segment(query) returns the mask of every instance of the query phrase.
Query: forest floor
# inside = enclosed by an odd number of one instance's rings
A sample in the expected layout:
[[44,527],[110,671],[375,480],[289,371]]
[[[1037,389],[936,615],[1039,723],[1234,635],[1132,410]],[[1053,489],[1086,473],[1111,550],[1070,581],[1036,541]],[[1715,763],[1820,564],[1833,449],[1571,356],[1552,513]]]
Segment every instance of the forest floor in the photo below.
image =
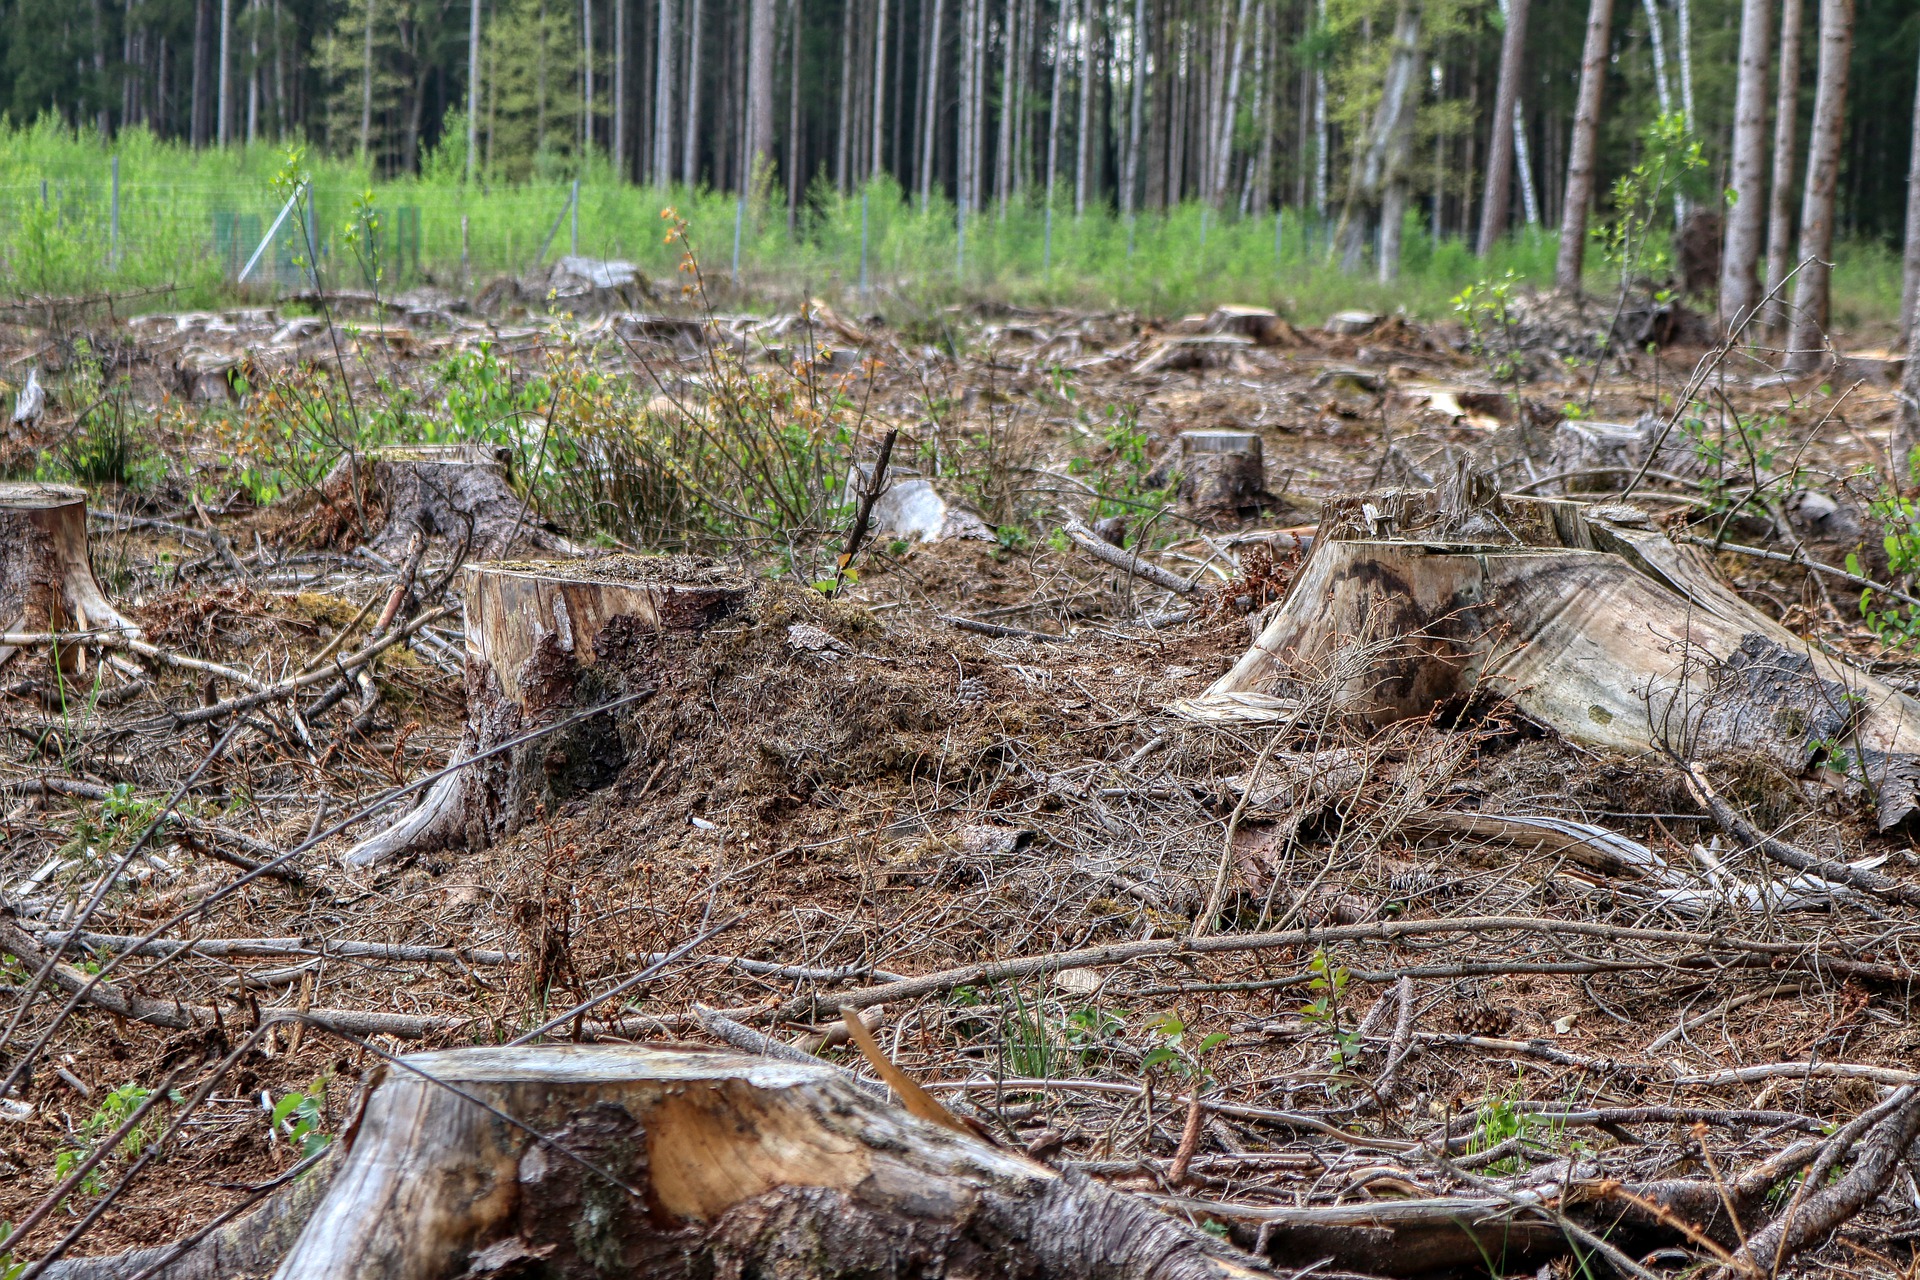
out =
[[[985,535],[924,542],[876,531],[837,592],[798,582],[778,547],[728,558],[754,582],[737,613],[658,652],[658,690],[627,713],[611,783],[541,804],[516,832],[350,868],[337,855],[398,812],[339,823],[448,763],[465,721],[457,545],[436,539],[414,572],[358,525],[296,502],[254,507],[221,459],[204,369],[238,353],[259,396],[273,363],[326,358],[319,329],[283,339],[278,316],[88,324],[88,350],[111,353],[171,470],[161,483],[91,485],[94,572],[163,659],[99,648],[62,678],[43,644],[0,665],[1,1072],[32,1064],[0,1111],[0,1218],[19,1224],[156,1089],[174,1090],[18,1243],[27,1262],[75,1231],[75,1256],[176,1241],[351,1129],[356,1085],[384,1052],[504,1042],[650,968],[653,975],[548,1033],[551,1040],[714,1040],[714,1027],[746,1026],[867,1074],[837,1028],[841,1004],[863,1008],[892,1061],[1012,1146],[1143,1194],[1293,1272],[1579,1274],[1731,1263],[1762,1222],[1800,1215],[1781,1273],[1912,1276],[1920,1227],[1916,1166],[1869,1168],[1920,1079],[1920,1028],[1911,1005],[1919,915],[1898,893],[1806,894],[1706,810],[1671,757],[1589,747],[1493,697],[1389,723],[1343,712],[1210,718],[1190,706],[1250,648],[1340,498],[1492,470],[1501,487],[1613,503],[1628,473],[1582,452],[1580,425],[1690,416],[1629,502],[1658,529],[1897,575],[1877,522],[1898,367],[1870,350],[1806,379],[1684,341],[1596,361],[1577,325],[1540,306],[1490,353],[1454,329],[1350,316],[1338,333],[1233,316],[1153,326],[1126,315],[953,312],[936,342],[840,321],[863,448],[898,427],[901,458],[986,516]],[[1847,772],[1728,751],[1698,765],[1738,814],[1797,846],[1920,889],[1920,856],[1902,827],[1883,832]],[[1746,554],[1703,552],[1738,595],[1809,642],[1902,688],[1920,672],[1842,579]],[[420,315],[394,336],[358,334],[354,378],[369,398],[484,337],[532,370],[555,334],[607,321],[502,326]],[[358,648],[397,585],[408,632],[331,711],[305,716],[326,682],[234,714],[183,720],[201,707]],[[1252,432],[1265,452],[1261,491],[1231,510],[1177,490],[1181,431]],[[1549,845],[1503,819],[1544,817],[1601,828],[1662,858],[1685,896],[1579,856],[1592,831]],[[1193,586],[1177,592],[1090,555],[1061,529],[1119,514],[1149,562]],[[85,407],[61,398],[5,439],[14,475],[59,452]],[[56,379],[77,331],[20,325],[0,333],[0,366]],[[601,357],[697,382],[712,355],[666,332]],[[1396,1204],[1415,1226],[1310,1229],[1269,1211]],[[968,444],[964,487],[926,461],[949,441]],[[43,959],[85,911],[56,980],[37,992]],[[1877,1178],[1859,1207],[1826,1193]],[[105,975],[70,1011],[68,988]]]

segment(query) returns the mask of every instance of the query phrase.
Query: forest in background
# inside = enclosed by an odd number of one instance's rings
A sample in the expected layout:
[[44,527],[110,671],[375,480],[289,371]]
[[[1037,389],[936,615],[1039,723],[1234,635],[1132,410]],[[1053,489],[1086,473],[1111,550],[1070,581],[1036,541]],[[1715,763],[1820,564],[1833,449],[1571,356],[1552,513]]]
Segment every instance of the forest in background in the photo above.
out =
[[[1900,312],[1886,256],[1906,231],[1920,14],[1898,0],[1616,0],[1588,5],[1448,0],[392,0],[5,0],[1,100],[14,127],[0,148],[0,235],[10,240],[6,274],[21,288],[95,284],[23,231],[37,218],[110,238],[107,156],[145,156],[153,176],[143,217],[175,210],[173,229],[125,242],[179,271],[184,242],[243,238],[274,206],[267,184],[288,142],[305,146],[334,228],[364,184],[379,186],[393,268],[458,262],[464,271],[519,269],[544,246],[647,257],[646,198],[621,194],[622,183],[672,191],[710,260],[732,260],[842,281],[952,265],[951,278],[980,287],[1038,274],[1060,294],[1097,278],[1107,299],[1147,305],[1206,301],[1185,284],[1253,272],[1318,296],[1318,265],[1389,278],[1409,269],[1416,307],[1487,271],[1469,258],[1508,227],[1542,229],[1506,250],[1500,266],[1543,283],[1565,208],[1590,25],[1606,18],[1590,183],[1600,220],[1619,215],[1617,183],[1654,163],[1671,199],[1660,219],[1713,209],[1737,194],[1735,126],[1743,27],[1759,9],[1768,53],[1763,129],[1789,105],[1786,236],[1796,237],[1817,104],[1823,9],[1844,9],[1849,38],[1830,231],[1841,247],[1843,309],[1884,320]],[[203,275],[232,278],[231,245],[213,245]],[[883,196],[861,237],[858,191]],[[1668,263],[1661,243],[1638,260],[1655,277]],[[1491,128],[1504,100],[1512,102],[1512,133]],[[188,158],[161,143],[242,155]],[[74,145],[56,146],[48,122],[61,123]],[[588,186],[575,218],[570,183]]]

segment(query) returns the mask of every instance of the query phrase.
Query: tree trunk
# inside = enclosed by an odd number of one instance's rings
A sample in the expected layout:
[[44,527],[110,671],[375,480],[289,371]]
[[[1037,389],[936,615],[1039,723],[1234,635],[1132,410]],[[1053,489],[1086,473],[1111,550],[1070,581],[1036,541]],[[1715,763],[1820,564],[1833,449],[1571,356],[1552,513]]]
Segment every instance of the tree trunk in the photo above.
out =
[[1406,173],[1411,147],[1413,118],[1418,96],[1417,80],[1420,13],[1411,0],[1401,0],[1396,15],[1393,38],[1379,105],[1375,112],[1365,152],[1351,167],[1347,200],[1342,212],[1340,232],[1343,271],[1358,272],[1370,241],[1378,231],[1380,252],[1376,264],[1381,280],[1390,280],[1397,273],[1400,235],[1398,226],[1387,227],[1388,215],[1404,216]]
[[1903,344],[1910,340],[1916,329],[1920,329],[1920,255],[1920,78],[1917,78],[1915,103],[1911,137],[1905,229],[1903,287],[1900,321]]
[[804,169],[804,131],[800,87],[805,45],[804,40],[805,30],[801,0],[789,0],[790,46],[788,132],[787,154],[788,220],[789,233],[793,232],[796,226]]
[[1608,61],[1613,0],[1591,0],[1567,175],[1555,282],[1558,289],[1575,295],[1581,291],[1589,207],[1593,200],[1598,144],[1598,125]]
[[210,48],[211,0],[196,0],[192,56],[190,118],[189,126],[191,145],[196,150],[205,147],[208,141],[208,128],[212,118],[211,103],[209,99],[211,53]]
[[1090,163],[1092,156],[1093,27],[1096,9],[1094,4],[1089,0],[1082,8],[1078,45],[1079,83],[1079,101],[1078,124],[1076,133],[1074,207],[1076,219],[1084,214],[1087,200]]
[[1638,513],[1616,522],[1614,511],[1564,500],[1485,497],[1475,501],[1445,489],[1375,493],[1341,501],[1325,510],[1310,558],[1253,648],[1185,711],[1203,719],[1257,714],[1280,676],[1328,682],[1340,707],[1365,721],[1384,724],[1483,697],[1507,697],[1521,714],[1577,742],[1630,754],[1665,748],[1684,759],[1763,753],[1791,774],[1812,773],[1824,762],[1823,742],[1852,743],[1849,786],[1865,777],[1883,831],[1913,814],[1920,775],[1920,703],[1870,675],[1813,649],[1727,588],[1704,553],[1675,544]]
[[358,155],[363,164],[367,162],[370,144],[372,109],[373,36],[375,21],[376,0],[366,0],[366,10],[363,39],[362,78],[362,104],[358,143]]
[[912,1115],[869,1096],[835,1069],[679,1045],[667,1046],[485,1048],[411,1055],[379,1074],[350,1147],[327,1160],[339,1168],[279,1269],[276,1280],[452,1280],[454,1276],[520,1273],[607,1277],[780,1276],[800,1280],[864,1274],[963,1278],[1017,1275],[1037,1280],[1241,1280],[1267,1273],[1254,1259],[1138,1199]]
[[886,91],[886,55],[888,47],[888,23],[890,0],[879,0],[872,58],[871,134],[866,163],[862,166],[864,178],[870,180],[879,176],[883,170],[885,126],[887,116]]
[[1801,373],[1823,365],[1827,349],[1834,205],[1843,150],[1845,105],[1854,20],[1854,0],[1822,0],[1817,82],[1801,216],[1800,256],[1804,264],[1794,284],[1794,312],[1787,352],[1787,367]]
[[1729,335],[1745,324],[1758,302],[1758,265],[1765,214],[1763,199],[1766,171],[1767,76],[1771,33],[1771,0],[1743,0],[1731,177],[1732,208],[1726,226],[1720,287],[1720,320]]
[[626,131],[627,103],[627,10],[632,0],[611,0],[613,7],[613,82],[612,89],[610,143],[613,170],[617,180],[624,181],[629,174]]
[[[674,54],[674,0],[658,0],[656,19],[656,40],[653,149],[650,164],[650,177],[656,186],[665,189],[672,182],[672,129]],[[689,77],[695,73],[690,66]],[[683,174],[683,180],[692,181]]]
[[1014,88],[1018,42],[1017,38],[1019,10],[1017,0],[1009,0],[1003,28],[1003,45],[1000,84],[1000,109],[998,121],[995,162],[995,193],[1000,216],[1004,219],[1012,191],[1014,124],[1017,113],[1017,101]]
[[219,146],[225,147],[230,140],[231,105],[230,100],[231,70],[231,0],[220,0],[218,35],[217,116],[215,132]]
[[756,168],[772,163],[773,117],[774,21],[774,0],[752,0],[750,41],[748,170],[742,182],[742,191],[753,181]]
[[[78,632],[117,629],[139,634],[138,629],[112,606],[94,578],[88,553],[86,492],[69,486],[28,483],[0,483],[0,633]],[[77,647],[60,646],[55,656],[61,670],[84,675],[85,654]],[[6,661],[18,650],[0,645],[0,664]]]
[[1511,203],[1516,137],[1518,126],[1518,92],[1524,65],[1526,32],[1531,0],[1508,0],[1497,89],[1493,113],[1477,251],[1485,257],[1507,229]]
[[690,8],[686,66],[687,100],[682,162],[682,181],[690,187],[697,186],[699,178],[699,156],[698,152],[701,74],[703,51],[701,25],[703,0],[688,0]]
[[475,177],[478,149],[479,97],[481,78],[481,0],[471,0],[469,33],[467,103],[467,152],[465,170],[466,181],[471,184]]
[[1770,332],[1783,333],[1787,327],[1786,284],[1791,265],[1792,225],[1792,200],[1796,167],[1798,107],[1804,0],[1782,0],[1780,59],[1777,81],[1771,188],[1769,207],[1766,288],[1769,299],[1764,320]]
[[1673,98],[1665,48],[1664,27],[1659,13],[1657,0],[1642,0],[1642,6],[1648,22],[1650,54],[1659,109],[1662,116],[1673,114]]
[[1682,110],[1687,130],[1691,134],[1697,127],[1693,92],[1691,22],[1690,0],[1674,0],[1676,13],[1676,40]]
[[[467,725],[453,759],[468,760],[516,737],[624,696],[658,689],[657,659],[648,646],[661,633],[700,631],[734,611],[748,597],[745,584],[688,562],[650,557],[622,557],[577,564],[470,565],[465,569]],[[612,784],[626,761],[618,712],[608,712],[441,778],[405,818],[342,854],[346,865],[367,866],[402,853],[465,841],[468,848],[485,848],[519,830],[540,802],[555,804]]]
[[1063,87],[1066,59],[1065,40],[1072,13],[1073,0],[1061,0],[1053,45],[1053,62],[1049,117],[1045,201],[1050,210],[1054,200],[1054,189],[1057,181],[1060,131],[1060,117],[1063,104]]
[[1211,177],[1211,195],[1216,207],[1224,207],[1228,184],[1248,20],[1249,0],[1240,0],[1234,25],[1228,73],[1218,121],[1218,133],[1214,141],[1214,165]]
[[[1315,139],[1313,206],[1316,219],[1324,222],[1327,215],[1331,164],[1330,147],[1330,125],[1327,104],[1328,84],[1324,67],[1316,65],[1313,82],[1313,115]],[[1327,19],[1326,0],[1317,0],[1317,26],[1324,29]]]
[[1910,314],[1905,359],[1895,431],[1891,445],[1896,474],[1888,479],[1897,488],[1903,488],[1915,479],[1915,449],[1920,447],[1920,321]]
[[[467,558],[481,560],[505,559],[516,553],[578,554],[578,550],[550,526],[511,488],[505,450],[476,445],[387,446],[353,460],[342,460],[322,483],[322,492],[338,505],[365,506],[381,514],[381,522],[368,544],[373,551],[388,558],[403,553],[415,531],[465,546]],[[355,471],[366,478],[366,491],[357,501],[350,488]]]

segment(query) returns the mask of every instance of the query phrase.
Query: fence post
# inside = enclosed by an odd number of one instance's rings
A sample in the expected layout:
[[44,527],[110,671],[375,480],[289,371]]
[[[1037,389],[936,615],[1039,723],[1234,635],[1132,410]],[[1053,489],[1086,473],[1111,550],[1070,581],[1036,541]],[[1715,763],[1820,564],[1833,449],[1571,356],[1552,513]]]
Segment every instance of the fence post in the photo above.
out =
[[116,153],[110,159],[110,226],[109,265],[117,265],[119,257],[118,246],[120,235],[120,173],[119,158]]
[[731,280],[736,289],[739,283],[742,233],[746,195],[744,186],[736,203],[736,216],[734,229]]
[[580,182],[577,177],[572,183],[570,198],[571,221],[570,228],[570,254],[576,257],[579,253],[579,207],[578,203],[580,186]]
[[862,189],[859,291],[863,297],[869,293],[869,262],[868,258],[869,230],[869,189]]

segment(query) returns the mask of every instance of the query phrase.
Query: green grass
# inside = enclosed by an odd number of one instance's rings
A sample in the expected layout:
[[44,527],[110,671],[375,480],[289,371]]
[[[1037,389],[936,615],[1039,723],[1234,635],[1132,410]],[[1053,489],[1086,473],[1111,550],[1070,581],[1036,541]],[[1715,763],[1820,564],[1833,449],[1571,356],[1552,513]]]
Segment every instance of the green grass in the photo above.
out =
[[[1550,281],[1556,240],[1549,232],[1522,232],[1481,262],[1458,239],[1436,241],[1410,218],[1401,277],[1392,283],[1341,272],[1328,261],[1326,227],[1309,229],[1299,210],[1285,211],[1278,253],[1272,215],[1244,219],[1191,204],[1126,220],[1104,208],[1075,218],[1068,197],[1055,200],[1050,247],[1043,200],[970,214],[962,259],[954,207],[941,199],[923,208],[886,178],[850,195],[817,184],[790,230],[783,199],[749,201],[739,227],[739,289],[732,284],[737,197],[703,189],[652,189],[616,182],[603,165],[582,177],[577,234],[581,254],[629,259],[671,291],[680,248],[664,241],[663,207],[684,217],[716,300],[723,307],[779,306],[810,293],[862,310],[922,312],[965,300],[1128,309],[1169,317],[1229,302],[1268,304],[1309,325],[1342,308],[1400,310],[1419,318],[1445,317],[1452,297],[1469,283],[1511,272],[1524,284]],[[0,122],[0,294],[40,296],[166,290],[131,306],[162,310],[266,299],[301,276],[296,230],[290,222],[253,282],[238,288],[230,281],[281,207],[271,186],[286,157],[267,145],[195,153],[135,129],[111,142],[44,121],[24,127]],[[346,241],[355,201],[369,190],[382,223],[383,291],[424,283],[460,287],[464,218],[469,285],[524,271],[571,250],[574,234],[566,180],[468,187],[452,165],[430,157],[426,177],[374,182],[351,161],[309,156],[316,247],[323,277],[333,287],[366,288],[366,272]],[[1843,248],[1835,278],[1835,321],[1855,329],[1890,322],[1897,313],[1900,272],[1886,248],[1865,244]],[[119,157],[120,228],[112,228],[110,159]],[[863,195],[870,295],[860,295]],[[1605,270],[1593,254],[1596,288]]]

